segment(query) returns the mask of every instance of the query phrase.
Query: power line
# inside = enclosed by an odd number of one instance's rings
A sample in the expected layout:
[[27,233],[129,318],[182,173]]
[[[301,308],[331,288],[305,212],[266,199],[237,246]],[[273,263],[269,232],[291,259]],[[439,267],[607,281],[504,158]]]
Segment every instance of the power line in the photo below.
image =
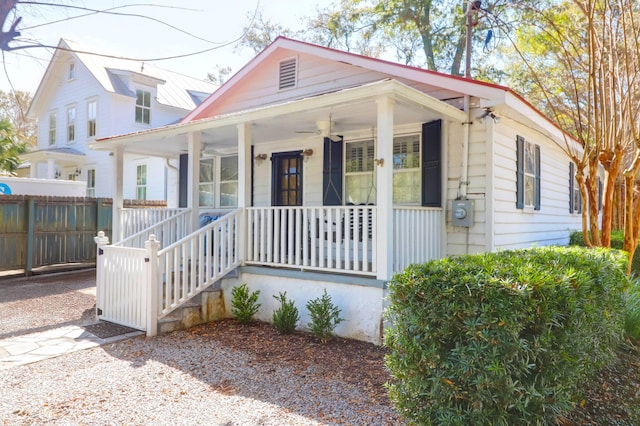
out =
[[[81,51],[34,42],[30,45],[25,45],[12,47],[8,46],[9,40],[2,47],[3,52],[34,48],[39,48],[58,49],[78,53],[99,56],[108,58],[147,62],[152,62],[183,58],[198,55],[229,46],[238,42],[246,36],[256,19],[259,9],[260,1],[258,1],[251,20],[241,35],[231,41],[225,42],[213,42],[201,38],[162,21],[136,14],[125,14],[108,11],[116,8],[108,9],[103,13],[119,15],[148,18],[166,25],[191,36],[217,45],[213,47],[184,54],[154,58],[135,58],[112,55],[86,51]],[[65,7],[73,9],[88,10],[92,12],[84,16],[103,12],[99,10],[91,9],[81,7],[29,1],[21,1],[20,4],[26,4]],[[24,43],[28,41],[13,38],[9,41],[18,41]],[[74,19],[73,17],[61,21]],[[170,5],[165,7],[173,8]]]
[[48,25],[51,25],[76,19],[101,13],[118,16],[135,17],[150,20],[166,26],[177,31],[199,40],[212,44],[222,44],[225,42],[215,42],[204,38],[170,24],[159,19],[144,15],[132,13],[113,12],[114,10],[129,7],[149,6],[189,11],[199,11],[195,9],[145,3],[129,4],[101,10],[77,6],[47,3],[22,1],[19,4],[28,4],[46,6],[55,6],[69,9],[87,11],[88,13],[78,15],[27,27],[21,28],[21,30],[28,30]]

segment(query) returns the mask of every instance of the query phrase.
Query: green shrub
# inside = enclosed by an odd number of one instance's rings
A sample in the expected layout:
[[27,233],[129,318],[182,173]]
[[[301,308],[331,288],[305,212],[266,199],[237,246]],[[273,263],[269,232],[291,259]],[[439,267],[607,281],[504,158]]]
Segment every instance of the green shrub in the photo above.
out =
[[552,424],[560,414],[568,412],[578,397],[581,386],[597,369],[610,361],[622,336],[624,303],[623,292],[628,280],[624,273],[625,253],[601,249],[561,248],[555,247],[461,256],[409,267],[390,284],[387,317],[391,324],[385,336],[385,344],[391,349],[385,363],[392,376],[389,387],[390,396],[401,414],[414,425],[477,425]]
[[[624,242],[624,232],[620,230],[611,231],[610,246],[614,249],[622,250]],[[640,277],[640,246],[636,248],[633,260],[632,258],[631,273],[634,275]],[[575,231],[570,234],[570,238],[569,245],[585,246],[584,240],[584,236],[582,231]]]
[[286,297],[286,292],[282,293],[277,296],[273,296],[275,299],[280,301],[280,306],[273,314],[273,324],[280,334],[288,334],[293,332],[299,319],[299,311],[295,306],[293,300],[288,300]]
[[241,285],[232,287],[232,313],[240,323],[250,323],[254,315],[260,309],[261,304],[257,302],[260,293],[259,289],[253,292],[250,292],[246,282]]
[[636,277],[632,281],[625,295],[626,308],[625,313],[625,333],[628,338],[636,341],[640,340],[640,278]]
[[340,317],[340,309],[332,303],[332,300],[325,289],[322,296],[307,302],[306,306],[309,311],[311,320],[309,327],[312,333],[323,342],[325,342],[332,337],[336,326],[344,320],[344,319]]

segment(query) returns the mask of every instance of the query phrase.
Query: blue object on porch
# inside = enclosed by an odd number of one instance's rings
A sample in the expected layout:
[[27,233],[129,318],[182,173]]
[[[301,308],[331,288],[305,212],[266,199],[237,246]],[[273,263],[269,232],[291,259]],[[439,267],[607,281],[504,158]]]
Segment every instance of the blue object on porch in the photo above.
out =
[[217,215],[213,216],[209,214],[205,213],[199,216],[199,227],[201,228],[218,219],[220,217]]
[[[211,223],[219,218],[219,216],[217,215],[211,215],[207,213],[204,213],[199,216],[199,227],[201,228]],[[206,234],[204,237],[204,254],[206,257],[206,246],[207,248],[206,239]],[[212,244],[213,242],[213,237],[212,239]]]

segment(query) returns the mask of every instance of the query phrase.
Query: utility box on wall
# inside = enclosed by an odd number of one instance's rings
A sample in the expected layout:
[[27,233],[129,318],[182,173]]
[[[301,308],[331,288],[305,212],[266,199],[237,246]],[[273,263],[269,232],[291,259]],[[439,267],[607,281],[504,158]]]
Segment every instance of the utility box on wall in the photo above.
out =
[[473,224],[474,200],[463,199],[459,200],[452,200],[452,226],[471,227]]

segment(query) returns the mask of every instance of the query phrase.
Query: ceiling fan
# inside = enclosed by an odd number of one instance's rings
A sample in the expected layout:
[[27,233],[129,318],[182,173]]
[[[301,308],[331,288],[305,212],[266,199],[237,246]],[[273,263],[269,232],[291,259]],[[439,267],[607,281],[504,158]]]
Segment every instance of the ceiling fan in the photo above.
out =
[[321,136],[324,138],[328,138],[334,142],[342,141],[342,135],[333,132],[333,126],[336,123],[332,121],[330,115],[329,120],[320,120],[316,122],[317,130],[303,130],[295,131],[295,133],[304,134],[316,134]]

